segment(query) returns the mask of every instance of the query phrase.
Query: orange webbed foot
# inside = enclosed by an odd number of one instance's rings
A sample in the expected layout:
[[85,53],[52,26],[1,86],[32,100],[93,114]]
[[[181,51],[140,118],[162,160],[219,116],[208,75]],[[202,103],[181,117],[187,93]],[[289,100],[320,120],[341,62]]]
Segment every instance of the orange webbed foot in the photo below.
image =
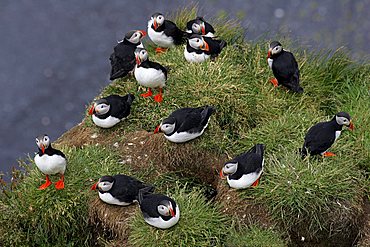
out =
[[160,54],[166,52],[167,50],[167,48],[165,48],[157,47],[156,50],[156,54]]
[[152,96],[152,92],[150,88],[149,89],[147,93],[144,93],[140,95],[145,98],[148,97]]
[[46,175],[46,182],[39,187],[39,190],[43,190],[50,186],[52,183],[49,179],[48,175],[47,177]]
[[331,157],[336,156],[334,153],[330,152],[326,152],[322,155],[325,157]]
[[278,87],[278,82],[276,78],[272,78],[271,80],[270,78],[270,81],[273,85],[274,87]]
[[61,175],[60,180],[58,180],[55,184],[55,188],[58,190],[64,189],[64,175]]
[[162,94],[158,94],[154,96],[154,100],[159,103],[161,103],[163,101],[163,97]]

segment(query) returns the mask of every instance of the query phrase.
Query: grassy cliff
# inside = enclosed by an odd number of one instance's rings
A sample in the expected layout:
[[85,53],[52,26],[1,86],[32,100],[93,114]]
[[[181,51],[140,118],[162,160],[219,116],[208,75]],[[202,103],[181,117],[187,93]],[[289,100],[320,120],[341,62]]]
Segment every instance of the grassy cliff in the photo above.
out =
[[[16,180],[12,187],[0,195],[0,246],[50,246],[115,245],[119,243],[136,246],[282,246],[299,244],[309,246],[328,245],[345,246],[360,238],[367,220],[365,211],[369,204],[370,138],[370,95],[369,90],[370,64],[353,61],[341,50],[326,52],[312,52],[289,46],[289,40],[280,40],[283,45],[294,53],[301,70],[301,84],[305,91],[303,96],[287,92],[282,88],[273,88],[268,81],[272,76],[266,60],[268,41],[262,41],[251,44],[243,41],[244,32],[236,23],[220,18],[209,21],[215,24],[217,35],[229,43],[216,61],[199,64],[188,64],[183,57],[183,47],[177,47],[158,57],[151,49],[150,58],[170,68],[163,104],[158,104],[151,98],[144,99],[139,96],[142,91],[132,77],[114,81],[102,91],[101,95],[134,93],[136,97],[130,118],[109,130],[97,129],[87,117],[58,141],[57,146],[65,152],[69,161],[66,176],[66,190],[56,191],[52,186],[44,191],[36,190],[44,177],[31,161],[22,162],[26,172]],[[88,189],[101,175],[125,173],[156,185],[158,191],[172,195],[180,204],[182,216],[178,225],[166,231],[154,229],[145,224],[136,205],[125,208],[119,208],[105,205],[97,200],[97,195]],[[178,145],[166,142],[162,136],[150,134],[161,120],[178,107],[213,105],[217,110],[203,136],[189,143]],[[224,161],[250,148],[255,143],[266,143],[265,170],[258,188],[241,191],[230,190],[225,182],[217,180],[217,172],[222,166]],[[297,152],[309,127],[316,123],[330,118],[338,111],[349,111],[356,127],[354,132],[345,131],[331,149],[338,155],[331,158],[313,158],[301,160]],[[196,9],[185,9],[170,17],[183,29],[187,20],[196,16]],[[208,201],[205,195],[208,186],[219,191],[216,200]]]

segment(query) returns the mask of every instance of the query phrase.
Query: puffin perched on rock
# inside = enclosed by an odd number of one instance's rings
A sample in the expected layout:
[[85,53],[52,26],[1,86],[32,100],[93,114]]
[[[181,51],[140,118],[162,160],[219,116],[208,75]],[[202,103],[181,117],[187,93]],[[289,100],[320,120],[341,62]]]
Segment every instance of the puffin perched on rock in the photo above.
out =
[[303,88],[299,85],[300,77],[298,65],[296,60],[294,56],[291,52],[285,51],[282,46],[278,41],[273,41],[270,45],[268,52],[268,63],[273,72],[275,78],[270,80],[276,88],[278,85],[282,85],[290,90],[297,93],[303,93]]
[[165,137],[170,141],[176,143],[181,143],[189,141],[198,137],[202,135],[207,126],[211,116],[216,110],[211,106],[202,106],[204,107],[192,108],[182,108],[177,110],[170,114],[170,116],[162,121],[162,123],[155,129],[154,133],[163,132]]
[[132,204],[133,202],[138,200],[139,191],[144,188],[147,188],[149,192],[154,192],[154,187],[150,187],[137,179],[123,174],[120,174],[112,176],[104,176],[99,179],[97,183],[94,184],[90,189],[94,190],[98,189],[99,194],[99,198],[106,203],[116,205],[122,206],[126,206]]
[[189,62],[203,62],[209,59],[214,60],[221,52],[223,48],[227,45],[225,41],[223,40],[218,40],[211,38],[203,36],[196,34],[192,34],[187,40],[187,44],[185,48],[184,53],[185,59]]
[[50,186],[52,183],[50,180],[49,175],[60,174],[60,180],[55,183],[55,188],[59,190],[64,188],[64,174],[66,169],[67,163],[66,156],[60,150],[54,149],[51,145],[49,136],[45,135],[41,135],[36,138],[36,143],[38,147],[38,152],[34,159],[36,165],[40,170],[42,172],[46,175],[46,182],[39,187],[40,190],[43,190]]
[[225,164],[220,173],[221,180],[227,176],[227,181],[230,187],[237,189],[242,189],[247,188],[251,186],[254,187],[258,185],[260,176],[261,176],[263,170],[264,160],[263,156],[264,154],[265,145],[261,144],[257,144],[246,152],[225,163]]
[[329,122],[321,122],[311,127],[308,131],[305,137],[303,147],[301,151],[302,157],[303,158],[307,156],[307,154],[314,155],[321,155],[325,157],[335,156],[335,154],[327,151],[339,137],[341,133],[343,126],[347,126],[351,130],[355,129],[350,116],[347,112],[338,112]]
[[114,95],[108,96],[95,101],[89,111],[89,115],[92,115],[92,119],[94,123],[98,126],[102,128],[111,128],[122,120],[129,116],[132,104],[135,98],[133,94],[128,94],[124,96]]
[[134,75],[136,79],[141,86],[148,87],[148,92],[140,95],[146,97],[152,96],[152,92],[151,88],[159,88],[159,93],[154,96],[154,100],[159,103],[163,101],[162,89],[165,85],[167,78],[167,69],[158,63],[150,61],[148,57],[148,51],[142,48],[138,48],[135,50],[136,64]]
[[201,17],[196,17],[196,19],[188,21],[186,27],[186,34],[187,32],[189,36],[192,34],[196,34],[204,36],[213,38],[215,35],[215,31],[213,27]]
[[179,220],[180,216],[180,212],[179,207],[175,201],[171,198],[165,195],[148,193],[148,189],[142,189],[139,193],[139,202],[140,208],[144,218],[145,222],[154,227],[162,229],[166,229],[171,227],[175,225]]
[[114,52],[113,52],[110,57],[111,68],[110,81],[115,79],[124,77],[135,68],[135,57],[134,52],[137,47],[143,47],[141,42],[142,38],[146,36],[146,32],[142,30],[135,30],[127,33],[126,34],[123,40],[118,43],[114,48]]
[[175,45],[179,45],[183,43],[184,35],[185,33],[178,28],[172,21],[166,20],[164,16],[160,13],[156,13],[151,16],[151,18],[148,22],[148,34],[149,38],[153,41],[153,43],[160,47],[156,48],[156,53],[164,52],[168,48],[174,47]]

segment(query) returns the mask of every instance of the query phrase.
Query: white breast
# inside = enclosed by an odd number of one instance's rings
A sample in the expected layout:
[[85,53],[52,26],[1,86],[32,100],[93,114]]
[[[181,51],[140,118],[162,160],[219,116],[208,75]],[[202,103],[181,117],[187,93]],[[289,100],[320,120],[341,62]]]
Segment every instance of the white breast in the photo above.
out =
[[210,120],[210,118],[209,118],[207,123],[204,127],[201,132],[197,133],[179,132],[181,133],[176,132],[174,133],[170,136],[164,135],[169,141],[176,143],[181,143],[186,142],[190,140],[194,139],[202,135],[204,131],[207,127]]
[[262,172],[262,170],[258,173],[252,173],[243,175],[240,179],[236,180],[229,179],[229,177],[227,177],[227,181],[230,187],[237,189],[242,189],[250,187],[260,176]]
[[92,119],[94,123],[98,126],[102,128],[110,128],[112,127],[121,121],[120,119],[110,116],[104,119],[101,119],[97,117],[94,115],[92,115]]
[[178,205],[176,207],[176,215],[169,220],[167,221],[163,220],[161,217],[155,218],[144,218],[144,219],[148,224],[161,229],[165,229],[169,228],[173,226],[179,221],[180,215],[180,211]]
[[340,131],[336,131],[335,134],[335,140],[333,141],[336,141],[339,137],[341,135],[341,131],[339,130]]
[[209,59],[210,57],[211,56],[204,53],[200,54],[198,54],[195,52],[193,52],[189,53],[185,46],[184,53],[185,59],[189,62],[194,62],[196,63],[203,62]]
[[40,169],[40,171],[47,175],[51,175],[61,173],[59,174],[64,174],[66,167],[67,164],[66,159],[61,156],[57,155],[54,155],[50,156],[45,154],[41,156],[38,153],[34,158],[36,166]]
[[207,37],[211,37],[212,38],[216,36],[211,32],[209,32],[205,35],[203,36]]
[[154,43],[160,47],[165,48],[175,47],[174,46],[174,41],[172,37],[169,37],[165,35],[163,31],[162,32],[158,32],[154,31],[151,27],[152,25],[152,21],[151,19],[148,23],[148,35],[149,37],[153,42]]
[[271,69],[272,69],[272,67],[273,59],[269,58],[266,60],[268,60],[268,64]]
[[99,191],[99,198],[106,203],[115,205],[124,206],[130,205],[131,203],[122,202],[115,198],[109,193],[100,193]]
[[166,79],[164,74],[162,70],[157,70],[153,68],[147,68],[137,67],[136,65],[134,72],[135,77],[139,84],[145,87],[155,88],[157,87],[161,87],[161,88],[165,86]]

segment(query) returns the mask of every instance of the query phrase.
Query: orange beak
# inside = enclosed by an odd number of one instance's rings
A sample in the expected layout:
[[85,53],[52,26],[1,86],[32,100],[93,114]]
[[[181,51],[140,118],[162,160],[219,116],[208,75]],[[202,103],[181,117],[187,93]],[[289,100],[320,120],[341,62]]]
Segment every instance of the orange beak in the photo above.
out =
[[352,131],[354,130],[354,125],[352,121],[350,121],[349,129]]
[[205,34],[205,25],[203,25],[205,24],[201,25],[201,31],[204,36]]
[[135,64],[140,65],[140,63],[141,63],[138,55],[135,56],[136,62],[137,63]]
[[44,155],[45,152],[45,147],[42,143],[41,145],[41,150]]
[[154,29],[155,31],[158,27],[158,25],[156,20],[154,19],[153,23]]
[[209,51],[209,46],[207,42],[203,41],[204,43],[205,44],[200,47],[202,50]]
[[143,30],[140,30],[140,31],[142,35],[142,37],[144,37],[148,34]]
[[268,51],[267,59],[268,58],[272,57],[271,56],[271,49],[272,51],[271,47]]
[[97,182],[93,184],[91,188],[91,190],[96,190],[96,189],[98,182]]
[[90,109],[88,113],[89,115],[93,115],[95,106],[93,105]]
[[175,214],[173,209],[171,208],[169,208],[171,216],[174,217],[175,217]]
[[154,131],[154,134],[158,133],[160,130],[161,125],[158,125]]
[[219,175],[221,179],[225,179],[226,178],[223,173],[223,169],[221,169]]

